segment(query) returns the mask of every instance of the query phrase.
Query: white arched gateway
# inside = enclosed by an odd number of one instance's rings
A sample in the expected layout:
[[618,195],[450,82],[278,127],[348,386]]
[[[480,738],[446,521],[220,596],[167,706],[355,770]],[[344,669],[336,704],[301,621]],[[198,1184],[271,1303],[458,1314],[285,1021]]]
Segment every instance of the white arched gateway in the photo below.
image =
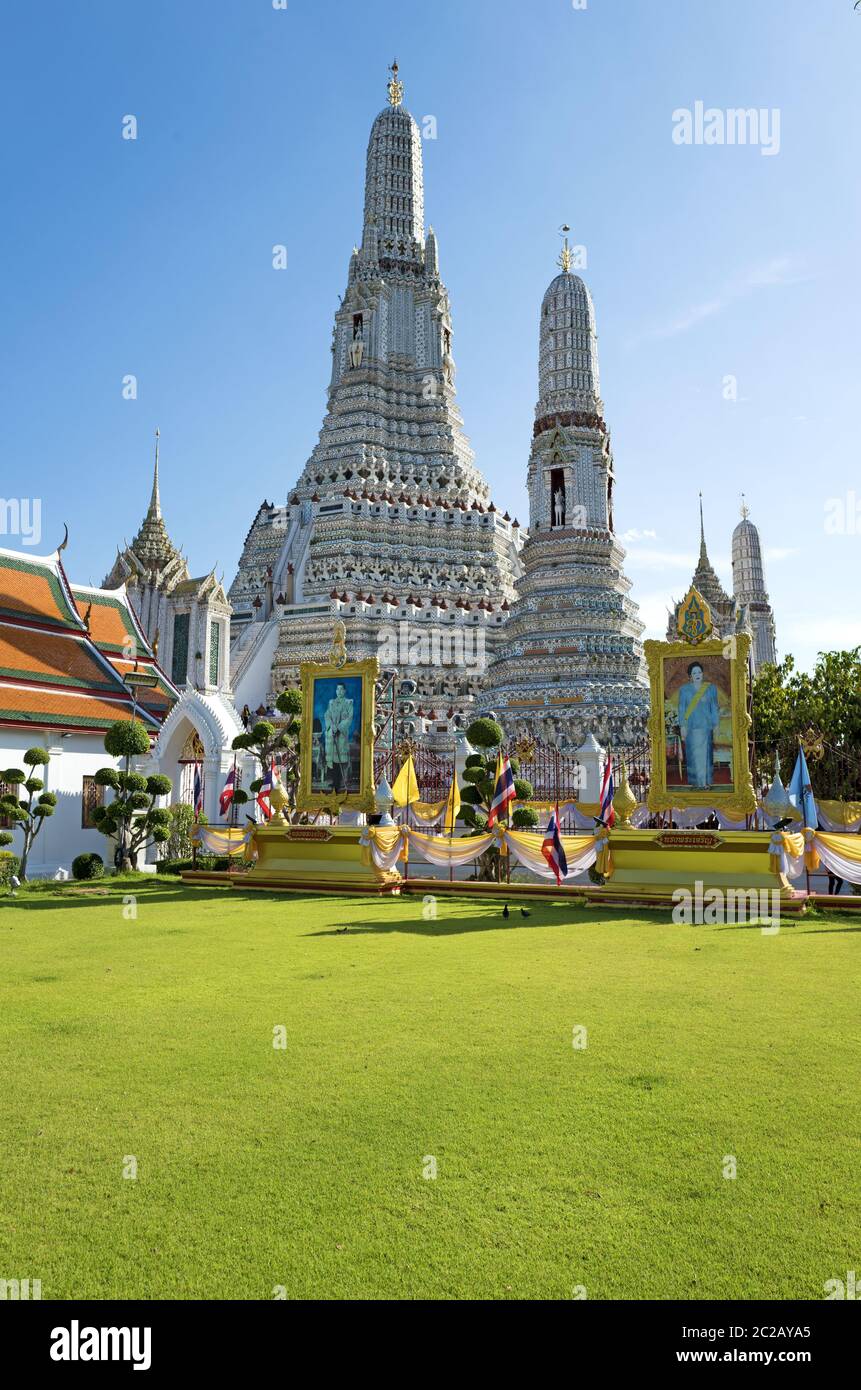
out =
[[193,803],[194,764],[200,762],[203,784],[204,813],[210,823],[220,823],[219,796],[235,759],[244,786],[255,776],[253,759],[243,752],[235,754],[232,748],[233,739],[243,731],[240,718],[232,703],[220,694],[202,694],[196,690],[186,689],[165,720],[153,747],[147,769],[168,776],[172,783],[171,802]]

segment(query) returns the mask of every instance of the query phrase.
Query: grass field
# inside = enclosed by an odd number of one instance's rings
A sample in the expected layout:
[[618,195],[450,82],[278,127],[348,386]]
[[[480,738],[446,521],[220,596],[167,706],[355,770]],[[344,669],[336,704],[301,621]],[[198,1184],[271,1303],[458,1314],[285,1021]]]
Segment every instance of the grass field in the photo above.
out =
[[[757,927],[680,927],[663,916],[544,902],[504,923],[498,904],[441,899],[438,921],[423,921],[421,900],[314,899],[154,883],[138,891],[136,920],[123,917],[121,888],[80,896],[61,889],[0,900],[0,1059],[1,1063],[0,1278],[41,1278],[43,1298],[271,1298],[278,1285],[292,1298],[571,1298],[579,1285],[590,1298],[822,1298],[824,1281],[861,1267],[861,1143],[859,1136],[861,921],[818,916],[765,936]],[[588,1030],[585,1049],[571,1045],[578,1026]],[[137,1179],[122,1177],[130,1155],[137,1161]],[[286,1048],[272,1047],[277,1026],[286,1029]],[[737,1161],[737,1178],[724,1177],[727,1155]]]

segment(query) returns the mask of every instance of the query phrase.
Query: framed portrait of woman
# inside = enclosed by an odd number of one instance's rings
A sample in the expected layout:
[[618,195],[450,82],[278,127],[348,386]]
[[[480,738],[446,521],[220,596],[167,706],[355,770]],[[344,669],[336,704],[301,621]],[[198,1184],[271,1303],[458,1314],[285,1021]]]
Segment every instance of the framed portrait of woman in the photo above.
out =
[[304,711],[300,744],[300,775],[297,805],[300,810],[311,811],[348,809],[374,812],[373,750],[374,744],[374,692],[378,669],[376,657],[361,662],[331,663],[301,663],[300,671]]
[[747,669],[750,640],[746,634],[737,634],[726,640],[715,638],[695,642],[646,642],[644,648],[650,676],[651,698],[650,729],[652,768],[648,805],[654,811],[699,807],[719,809],[730,819],[742,819],[756,808],[748,755]]

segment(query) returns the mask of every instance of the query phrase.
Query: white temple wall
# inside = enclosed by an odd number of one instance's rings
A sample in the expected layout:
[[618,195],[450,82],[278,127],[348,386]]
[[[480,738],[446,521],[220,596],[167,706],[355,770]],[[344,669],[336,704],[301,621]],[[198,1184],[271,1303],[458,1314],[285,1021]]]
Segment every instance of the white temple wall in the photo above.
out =
[[[254,639],[253,652],[241,669],[241,674],[233,682],[233,697],[238,711],[246,704],[253,710],[266,700],[271,688],[272,666],[279,639],[279,620],[273,620],[259,628],[260,635]],[[243,651],[243,661],[247,657]]]
[[[29,771],[21,757],[28,748],[43,747],[50,753],[50,764],[33,772],[45,782],[45,790],[57,794],[57,806],[36,838],[28,863],[28,878],[51,877],[62,867],[71,873],[71,861],[82,852],[99,853],[107,866],[112,863],[113,843],[94,828],[82,828],[82,779],[107,766],[119,767],[121,763],[104,752],[104,734],[77,732],[64,736],[55,731],[37,728],[17,729],[3,727],[0,731],[0,771],[14,767]],[[14,842],[5,848],[20,856],[23,844],[22,832],[12,827]]]

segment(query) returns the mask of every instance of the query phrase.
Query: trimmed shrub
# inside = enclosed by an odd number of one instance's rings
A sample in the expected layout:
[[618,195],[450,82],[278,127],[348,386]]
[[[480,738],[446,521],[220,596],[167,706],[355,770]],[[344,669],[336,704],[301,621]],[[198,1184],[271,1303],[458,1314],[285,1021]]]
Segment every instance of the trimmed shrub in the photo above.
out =
[[20,868],[20,857],[12,852],[5,850],[0,850],[0,884],[4,884],[8,886],[13,876],[17,875]]
[[481,717],[473,722],[468,728],[466,736],[469,743],[476,748],[496,748],[502,743],[504,736],[504,731],[499,723],[487,717]]
[[515,809],[512,816],[512,827],[515,829],[521,829],[528,830],[537,827],[539,819],[537,812],[529,807],[521,807]]
[[158,861],[156,866],[158,874],[179,873],[182,871],[193,867],[193,861],[190,859],[163,859]]
[[143,723],[136,719],[117,721],[108,727],[104,741],[104,747],[111,756],[130,758],[134,756],[142,756],[149,752],[149,736]]
[[104,863],[100,855],[94,852],[87,852],[79,855],[71,862],[72,875],[75,880],[82,881],[101,878],[104,874]]

